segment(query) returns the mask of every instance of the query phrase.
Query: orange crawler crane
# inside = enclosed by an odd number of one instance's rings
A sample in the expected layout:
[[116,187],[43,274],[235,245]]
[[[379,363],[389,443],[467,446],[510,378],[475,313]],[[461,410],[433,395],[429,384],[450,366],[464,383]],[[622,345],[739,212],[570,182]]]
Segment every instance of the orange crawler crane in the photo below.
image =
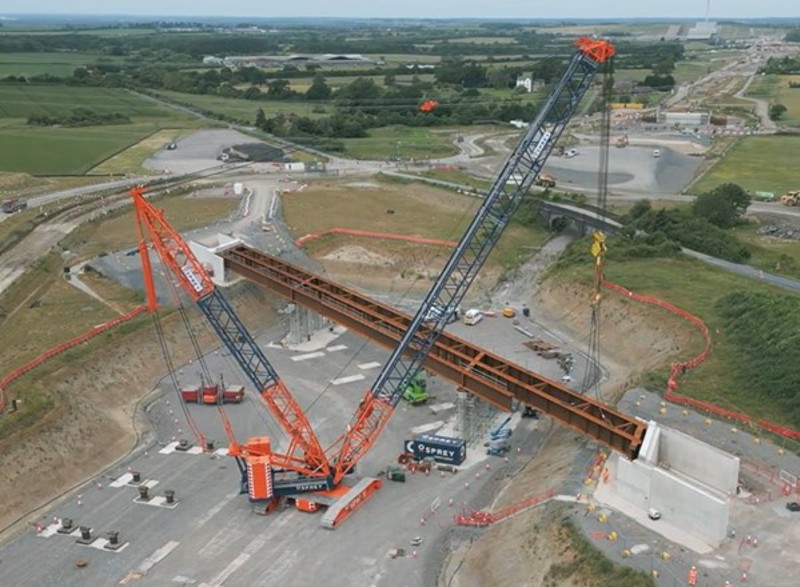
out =
[[[493,185],[402,338],[369,391],[364,396],[344,435],[323,451],[304,413],[223,297],[218,292],[179,234],[167,224],[162,212],[148,203],[140,189],[132,191],[142,237],[140,246],[151,307],[155,308],[155,292],[144,237],[148,232],[164,265],[170,269],[204,314],[255,386],[290,440],[284,455],[273,452],[268,437],[251,438],[244,446],[232,442],[230,453],[236,457],[243,475],[242,486],[252,501],[264,503],[267,512],[282,495],[292,497],[300,508],[310,512],[327,505],[322,521],[323,528],[335,528],[370,497],[382,485],[379,479],[365,478],[348,487],[343,481],[375,443],[409,384],[416,378],[426,358],[539,173],[596,74],[600,64],[614,56],[615,48],[607,42],[583,38],[577,42],[578,49],[538,114],[502,168]],[[225,422],[229,438],[233,437],[229,423]]]

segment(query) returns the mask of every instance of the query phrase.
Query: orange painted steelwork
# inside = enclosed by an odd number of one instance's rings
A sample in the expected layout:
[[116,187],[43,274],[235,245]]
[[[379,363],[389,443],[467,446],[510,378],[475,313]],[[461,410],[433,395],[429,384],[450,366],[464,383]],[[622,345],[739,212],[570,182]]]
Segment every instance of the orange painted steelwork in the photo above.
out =
[[[510,411],[515,399],[553,417],[562,423],[631,458],[636,458],[646,430],[646,423],[614,410],[559,383],[527,370],[445,331],[440,337],[425,362],[426,367],[498,407]],[[411,316],[289,263],[245,246],[238,246],[221,253],[229,269],[285,298],[321,314],[388,348],[395,348],[411,321]]]

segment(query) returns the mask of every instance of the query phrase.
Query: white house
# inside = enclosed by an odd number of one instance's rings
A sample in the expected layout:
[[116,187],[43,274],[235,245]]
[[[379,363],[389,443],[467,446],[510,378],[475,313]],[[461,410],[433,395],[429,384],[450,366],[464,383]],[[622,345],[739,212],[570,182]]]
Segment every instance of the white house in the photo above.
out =
[[523,74],[518,76],[516,82],[516,87],[524,87],[527,92],[532,92],[541,90],[544,86],[544,80],[540,79],[534,79],[532,74]]

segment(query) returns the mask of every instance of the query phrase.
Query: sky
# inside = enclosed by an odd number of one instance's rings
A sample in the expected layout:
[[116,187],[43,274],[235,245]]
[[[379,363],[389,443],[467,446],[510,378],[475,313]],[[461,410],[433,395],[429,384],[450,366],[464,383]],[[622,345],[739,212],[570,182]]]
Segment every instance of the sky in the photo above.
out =
[[[140,0],[1,0],[0,14],[110,14],[151,16],[320,17],[391,17],[432,18],[476,17],[481,18],[602,18],[679,17],[704,18],[707,0],[411,0]],[[720,18],[800,17],[800,0],[712,0],[711,16]]]

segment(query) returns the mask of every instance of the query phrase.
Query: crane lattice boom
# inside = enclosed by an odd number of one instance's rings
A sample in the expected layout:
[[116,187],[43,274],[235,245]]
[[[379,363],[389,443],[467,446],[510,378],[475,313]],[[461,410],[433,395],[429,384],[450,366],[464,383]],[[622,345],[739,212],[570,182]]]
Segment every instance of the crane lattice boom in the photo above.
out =
[[360,408],[340,444],[334,464],[334,482],[338,483],[373,445],[400,399],[403,391],[416,375],[441,332],[455,311],[533,182],[584,95],[592,83],[599,65],[615,54],[614,46],[604,41],[581,39],[577,44],[579,49],[569,63],[565,72],[554,86],[547,100],[513,152],[508,158],[470,225],[417,312],[409,328],[363,399]]

